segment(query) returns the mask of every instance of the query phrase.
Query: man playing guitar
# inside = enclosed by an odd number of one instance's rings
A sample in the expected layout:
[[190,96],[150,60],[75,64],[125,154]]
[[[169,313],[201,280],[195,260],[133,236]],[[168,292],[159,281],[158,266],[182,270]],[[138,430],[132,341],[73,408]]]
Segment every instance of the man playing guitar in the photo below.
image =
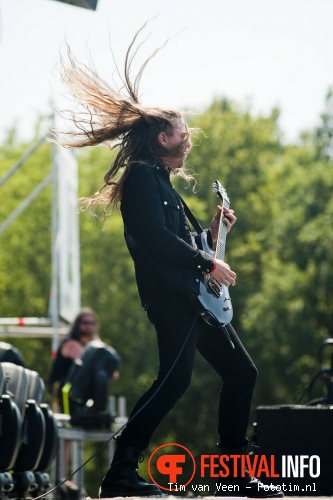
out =
[[[183,168],[191,147],[191,131],[178,111],[163,108],[144,106],[139,102],[137,83],[139,78],[132,84],[129,77],[133,47],[131,43],[126,59],[124,83],[125,90],[112,87],[86,66],[80,66],[69,52],[69,65],[62,68],[62,78],[84,111],[79,115],[76,107],[71,116],[78,130],[57,139],[60,144],[71,147],[83,147],[104,143],[113,148],[116,140],[119,148],[100,190],[90,198],[82,200],[81,205],[91,210],[98,205],[114,209],[119,203],[124,225],[125,240],[134,262],[136,279],[141,302],[156,330],[159,352],[159,369],[156,380],[135,405],[129,418],[128,424],[118,439],[113,461],[101,484],[100,498],[124,496],[161,496],[162,492],[156,485],[147,483],[136,472],[139,456],[147,447],[156,428],[181,397],[190,383],[196,351],[200,353],[221,380],[220,398],[217,403],[219,447],[221,454],[245,454],[248,443],[246,435],[252,395],[258,371],[231,324],[210,324],[203,310],[193,306],[193,297],[199,297],[203,274],[208,275],[227,288],[236,283],[236,273],[221,259],[202,249],[200,235],[191,231],[184,203],[172,185],[173,176],[180,176],[188,181],[192,179]],[[239,488],[237,495],[261,497],[284,496],[273,488],[265,486],[247,473],[246,477],[230,477],[222,479],[224,484],[236,484]],[[222,213],[219,207],[205,236],[209,245],[218,238]],[[237,219],[232,210],[223,206],[223,223],[228,232]]]

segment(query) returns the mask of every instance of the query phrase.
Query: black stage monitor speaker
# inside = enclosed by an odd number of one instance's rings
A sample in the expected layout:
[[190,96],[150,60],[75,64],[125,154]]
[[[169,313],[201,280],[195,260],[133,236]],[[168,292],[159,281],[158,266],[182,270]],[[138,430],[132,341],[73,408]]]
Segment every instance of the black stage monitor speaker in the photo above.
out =
[[91,10],[96,10],[98,0],[56,0],[58,1],[75,6],[81,7],[84,8]]
[[[283,405],[281,406],[261,406],[256,408],[256,440],[259,447],[259,455],[265,455],[268,460],[271,469],[274,468],[274,475],[279,474],[279,477],[259,477],[264,482],[282,486],[286,496],[314,496],[333,495],[333,406],[325,405],[312,406],[294,405]],[[273,456],[274,466],[269,458]]]

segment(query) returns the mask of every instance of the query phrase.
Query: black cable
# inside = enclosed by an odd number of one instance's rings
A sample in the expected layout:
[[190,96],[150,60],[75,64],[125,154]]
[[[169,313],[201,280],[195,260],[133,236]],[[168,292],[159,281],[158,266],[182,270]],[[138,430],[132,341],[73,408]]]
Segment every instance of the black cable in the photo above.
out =
[[[333,346],[333,338],[329,338],[322,342],[318,350],[318,360],[321,367],[319,371],[315,374],[298,399],[295,404],[299,404],[308,391],[309,394],[315,382],[320,375],[324,376],[329,375],[333,376],[333,355],[331,355],[331,369],[326,369],[323,365],[323,349],[327,346]],[[315,404],[311,400],[308,404]],[[324,400],[327,398],[323,398],[323,402]]]
[[228,330],[226,326],[227,325],[221,325],[220,323],[219,327],[225,334],[233,350],[234,348],[235,350],[235,346],[231,338]]
[[314,383],[317,379],[322,373],[322,372],[320,369],[311,380],[304,390],[300,397],[298,399],[295,404],[299,404],[300,402],[303,398],[307,392],[309,392],[314,384]]
[[112,434],[110,438],[98,448],[94,454],[92,455],[72,473],[62,481],[51,489],[39,496],[36,497],[32,500],[37,500],[43,498],[47,495],[51,493],[64,484],[68,480],[70,479],[78,472],[84,467],[104,449],[109,443],[113,439],[132,421],[133,421],[140,412],[149,404],[159,391],[166,381],[174,368],[182,353],[193,329],[199,315],[199,312],[195,318],[181,348],[169,370],[160,384],[152,395],[144,405],[138,409],[138,411],[122,426],[116,432]]

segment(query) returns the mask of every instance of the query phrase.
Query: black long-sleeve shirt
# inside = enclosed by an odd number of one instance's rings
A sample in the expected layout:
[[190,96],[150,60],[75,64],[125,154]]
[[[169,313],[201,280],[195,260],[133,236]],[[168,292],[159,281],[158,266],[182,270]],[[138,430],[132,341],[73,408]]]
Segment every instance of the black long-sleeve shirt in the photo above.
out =
[[199,291],[199,279],[202,271],[211,271],[213,264],[213,256],[204,252],[198,248],[194,234],[191,233],[180,197],[170,182],[170,173],[161,163],[154,166],[142,163],[133,165],[125,182],[121,204],[121,211],[124,223],[124,232],[127,245],[135,265],[136,278],[139,292],[143,306],[145,306],[158,297],[164,297],[174,293]]

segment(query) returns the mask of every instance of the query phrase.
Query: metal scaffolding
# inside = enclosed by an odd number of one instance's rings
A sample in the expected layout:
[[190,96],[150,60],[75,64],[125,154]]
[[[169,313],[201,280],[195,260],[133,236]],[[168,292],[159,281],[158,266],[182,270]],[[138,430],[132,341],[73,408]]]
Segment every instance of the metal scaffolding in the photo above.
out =
[[[62,167],[61,162],[67,161],[62,156],[60,148],[56,145],[52,143],[51,166],[51,173],[48,173],[44,178],[9,216],[5,221],[0,224],[0,236],[21,213],[23,213],[47,185],[52,184],[52,198],[51,202],[52,222],[52,251],[51,274],[51,285],[49,305],[49,310],[45,317],[32,317],[0,318],[0,336],[11,337],[20,337],[27,336],[37,338],[48,338],[52,337],[52,353],[56,352],[59,342],[59,337],[67,333],[68,328],[69,318],[60,318],[59,291],[59,285],[60,263],[61,257],[59,247],[59,242],[61,238],[59,220],[59,211],[63,209],[63,198],[66,197],[66,192],[59,193],[59,175],[61,171],[62,177],[66,177],[66,170],[68,170],[68,164],[61,170]],[[45,141],[45,137],[41,137],[6,173],[0,180],[0,187],[4,185],[22,166],[35,152]],[[75,195],[77,195],[77,172],[74,167],[74,185]],[[78,241],[75,242],[77,255],[77,260],[79,260],[79,254]],[[76,290],[77,298],[78,296],[77,305],[79,307],[80,289]],[[66,186],[66,180],[61,179],[61,184]],[[78,221],[76,220],[77,227],[73,229],[78,232]],[[79,282],[77,279],[76,288],[79,288]],[[79,261],[75,263],[79,269]],[[67,237],[64,235],[63,240]]]

